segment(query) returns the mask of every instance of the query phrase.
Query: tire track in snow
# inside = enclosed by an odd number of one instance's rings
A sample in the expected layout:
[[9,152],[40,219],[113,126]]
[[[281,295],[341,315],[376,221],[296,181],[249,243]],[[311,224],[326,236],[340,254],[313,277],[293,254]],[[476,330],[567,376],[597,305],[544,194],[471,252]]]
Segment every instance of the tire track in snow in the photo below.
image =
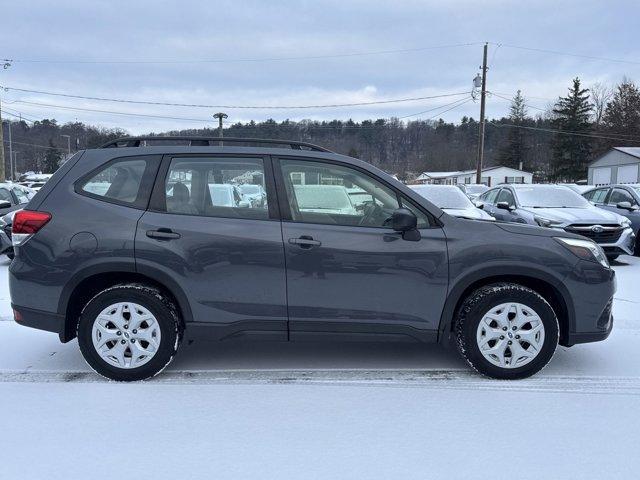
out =
[[[543,376],[517,381],[504,381],[487,379],[469,372],[450,370],[214,370],[210,371],[166,371],[161,376],[134,385],[150,385],[154,384],[171,385],[309,385],[416,388],[456,390],[492,391],[543,393],[625,395],[640,396],[640,377],[568,376]],[[116,384],[87,371],[61,372],[6,371],[0,373],[0,382],[39,383],[103,383]]]

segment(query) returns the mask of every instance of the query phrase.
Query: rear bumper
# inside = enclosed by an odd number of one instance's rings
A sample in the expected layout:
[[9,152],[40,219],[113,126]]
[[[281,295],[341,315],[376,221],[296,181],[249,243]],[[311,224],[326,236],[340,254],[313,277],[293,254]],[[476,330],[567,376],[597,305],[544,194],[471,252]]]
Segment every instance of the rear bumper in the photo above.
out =
[[14,311],[14,320],[20,325],[50,332],[57,333],[61,342],[68,342],[70,339],[65,331],[65,317],[59,314],[32,309],[25,307],[18,306],[11,304]]

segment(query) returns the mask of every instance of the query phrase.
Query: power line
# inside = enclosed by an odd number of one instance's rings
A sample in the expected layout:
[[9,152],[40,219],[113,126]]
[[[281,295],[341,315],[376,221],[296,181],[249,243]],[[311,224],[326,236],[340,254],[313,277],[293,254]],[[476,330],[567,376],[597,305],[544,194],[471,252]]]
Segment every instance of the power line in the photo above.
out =
[[[59,147],[51,146],[46,146],[37,144],[27,143],[16,141],[12,141],[13,144],[36,147],[36,148],[51,149],[60,149]],[[4,139],[4,143],[9,143],[9,141]]]
[[72,107],[60,105],[27,101],[21,100],[17,100],[13,103],[17,103],[27,105],[42,106],[56,109],[60,109],[76,111],[82,111],[100,113],[118,115],[161,119],[174,120],[198,122],[205,122],[210,123],[212,119],[196,118],[178,117],[147,114],[128,112],[124,112],[77,107]]
[[529,47],[502,43],[499,44],[491,42],[489,42],[495,45],[500,45],[504,47],[528,51],[543,53],[587,59],[612,62],[617,63],[622,63],[636,65],[640,65],[640,61],[617,59],[606,57],[587,55],[561,51],[546,49]]
[[[436,116],[440,115],[456,108],[472,100],[471,98],[466,98],[460,100],[460,99],[450,103],[419,112],[412,114],[399,117],[397,118],[402,119],[420,115],[443,108],[453,105],[452,107],[445,110],[435,115]],[[434,118],[433,116],[428,119]]]
[[432,50],[471,46],[475,46],[483,42],[472,42],[470,43],[463,43],[428,46],[412,48],[388,50],[356,52],[337,54],[296,56],[284,57],[245,58],[227,59],[198,59],[178,60],[174,59],[164,60],[134,60],[130,59],[116,60],[58,60],[36,59],[3,59],[4,62],[25,63],[71,64],[199,64],[208,63],[212,64],[221,63],[241,63],[264,62],[274,62],[304,60],[331,59],[348,58],[363,56],[369,56],[411,53]]
[[43,91],[18,88],[14,87],[0,86],[6,90],[70,98],[121,103],[152,105],[188,107],[195,108],[216,108],[239,109],[298,109],[331,108],[373,105],[408,102],[455,96],[468,95],[470,92],[460,92],[428,96],[374,101],[346,103],[340,104],[308,105],[278,106],[271,106],[267,105],[259,106],[233,105],[218,105],[188,104],[164,102],[130,100],[126,99],[118,99],[102,97],[94,97]]
[[[502,95],[495,92],[489,91],[488,93],[499,98],[510,102],[513,101],[513,100],[514,99],[503,96]],[[538,107],[525,103],[526,107],[545,112],[547,111],[546,109]],[[527,98],[526,95],[525,98]]]
[[489,126],[490,125],[497,128],[501,128],[505,127],[510,128],[518,128],[557,134],[603,139],[640,143],[640,139],[627,139],[612,137],[613,136],[595,135],[569,131],[565,131],[556,129],[552,129],[511,124],[500,124],[489,122]]

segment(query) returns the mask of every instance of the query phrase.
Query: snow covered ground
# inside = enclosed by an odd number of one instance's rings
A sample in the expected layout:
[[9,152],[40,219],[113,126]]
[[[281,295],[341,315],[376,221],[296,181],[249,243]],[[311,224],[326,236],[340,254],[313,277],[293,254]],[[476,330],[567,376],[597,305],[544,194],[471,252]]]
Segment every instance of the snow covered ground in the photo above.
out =
[[606,342],[559,349],[549,366],[535,378],[516,382],[490,381],[472,374],[452,351],[417,344],[207,343],[185,345],[170,368],[154,381],[135,384],[119,384],[101,380],[86,367],[75,342],[61,345],[54,334],[19,327],[12,322],[6,281],[7,261],[0,260],[0,479],[110,479],[142,475],[146,478],[386,478],[542,478],[637,478],[640,438],[640,258],[623,257],[615,266],[618,276],[618,291],[614,305],[615,329]]

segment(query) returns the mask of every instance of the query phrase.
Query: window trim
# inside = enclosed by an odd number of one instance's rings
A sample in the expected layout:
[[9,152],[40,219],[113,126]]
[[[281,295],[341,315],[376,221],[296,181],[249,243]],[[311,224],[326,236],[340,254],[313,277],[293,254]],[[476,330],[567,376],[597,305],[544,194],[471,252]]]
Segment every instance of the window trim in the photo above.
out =
[[[124,206],[141,210],[146,210],[149,203],[154,183],[160,165],[161,155],[134,155],[130,156],[120,157],[113,158],[91,170],[73,183],[75,193],[82,196],[108,203]],[[146,166],[142,176],[137,196],[134,202],[127,202],[92,193],[83,189],[84,185],[94,176],[103,171],[111,167],[113,164],[123,162],[141,160],[146,161]]]
[[313,157],[301,157],[293,155],[279,155],[272,157],[278,203],[280,208],[281,218],[283,222],[299,224],[322,225],[329,225],[338,227],[359,228],[374,228],[384,230],[393,230],[389,227],[378,227],[351,225],[345,225],[298,221],[293,219],[291,212],[284,177],[282,170],[281,161],[296,161],[318,163],[326,163],[346,168],[350,168],[366,175],[392,191],[395,195],[400,209],[403,204],[403,199],[405,199],[418,211],[427,217],[430,225],[422,229],[441,228],[442,226],[438,219],[430,212],[422,206],[418,205],[407,196],[390,183],[365,169],[357,165],[332,159]]
[[[148,210],[156,213],[172,215],[180,215],[201,218],[224,218],[251,221],[279,221],[280,217],[273,172],[272,161],[269,155],[261,154],[214,153],[192,154],[188,153],[182,154],[175,153],[163,155],[161,164],[157,174],[150,200]],[[204,163],[207,159],[226,158],[253,159],[261,160],[263,164],[265,183],[265,189],[267,196],[268,214],[267,218],[254,218],[240,217],[233,215],[226,216],[216,215],[202,215],[171,212],[167,212],[166,207],[166,199],[165,184],[171,163],[174,158],[184,159],[187,158],[196,160],[201,158]]]

